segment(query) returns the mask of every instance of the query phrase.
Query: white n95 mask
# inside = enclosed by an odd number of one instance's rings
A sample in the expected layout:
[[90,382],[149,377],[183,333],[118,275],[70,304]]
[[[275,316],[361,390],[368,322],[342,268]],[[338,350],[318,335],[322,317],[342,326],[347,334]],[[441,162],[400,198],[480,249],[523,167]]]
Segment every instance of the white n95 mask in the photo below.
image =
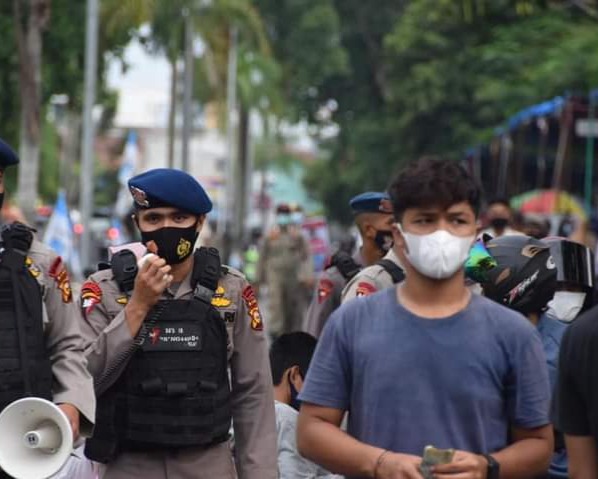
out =
[[411,265],[421,274],[432,279],[448,279],[460,270],[468,258],[470,250],[475,239],[475,235],[463,237],[454,235],[445,230],[438,230],[433,233],[425,235],[418,235],[406,232],[397,224],[405,240],[407,247],[405,253]]
[[556,319],[566,322],[571,322],[577,317],[583,306],[586,297],[586,293],[580,292],[557,291],[552,299],[548,304],[548,315]]

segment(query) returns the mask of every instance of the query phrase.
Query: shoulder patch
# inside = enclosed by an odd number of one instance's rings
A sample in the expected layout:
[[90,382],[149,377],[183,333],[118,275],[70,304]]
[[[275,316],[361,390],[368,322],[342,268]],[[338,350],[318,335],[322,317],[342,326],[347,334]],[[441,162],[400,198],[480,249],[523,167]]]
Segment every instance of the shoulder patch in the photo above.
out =
[[357,284],[356,297],[363,297],[368,296],[378,291],[377,290],[372,284],[364,282],[361,282]]
[[263,323],[257,300],[255,293],[252,287],[249,285],[242,291],[242,297],[245,303],[251,323],[251,329],[258,331],[263,331]]
[[317,293],[318,297],[318,303],[321,304],[333,293],[334,285],[332,281],[326,278],[320,280],[318,287]]
[[58,288],[62,294],[62,299],[64,303],[70,303],[72,300],[72,291],[70,283],[70,279],[66,268],[61,258],[62,257],[57,257],[52,264],[49,270],[49,276],[54,279]]
[[100,303],[102,298],[102,291],[100,287],[97,283],[87,280],[83,285],[81,291],[81,306],[85,313],[85,314],[89,314],[92,312],[96,305]]

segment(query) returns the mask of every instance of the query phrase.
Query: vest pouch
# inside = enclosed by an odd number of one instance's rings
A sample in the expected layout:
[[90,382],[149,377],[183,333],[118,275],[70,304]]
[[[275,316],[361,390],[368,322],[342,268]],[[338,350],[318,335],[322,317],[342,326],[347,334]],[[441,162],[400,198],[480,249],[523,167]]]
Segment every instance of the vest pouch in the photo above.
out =
[[[111,388],[117,393],[108,399],[115,403],[115,410],[107,412],[107,416],[123,418],[116,424],[115,434],[124,451],[147,451],[196,447],[207,447],[227,439],[231,423],[230,388],[228,375],[226,326],[216,309],[205,301],[193,300],[169,300],[160,317],[147,331],[147,337],[133,355],[122,375]],[[103,396],[98,402],[99,408],[105,408]],[[95,436],[87,442],[95,442]]]

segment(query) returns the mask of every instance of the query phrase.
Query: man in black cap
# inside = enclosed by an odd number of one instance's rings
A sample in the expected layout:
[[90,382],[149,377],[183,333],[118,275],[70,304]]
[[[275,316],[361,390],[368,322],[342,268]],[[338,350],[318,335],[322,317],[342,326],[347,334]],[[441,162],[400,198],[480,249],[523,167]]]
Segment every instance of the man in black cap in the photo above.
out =
[[[88,372],[79,325],[79,316],[76,306],[73,302],[68,273],[60,257],[44,245],[33,238],[33,230],[22,224],[4,225],[1,232],[0,255],[0,327],[2,339],[0,350],[0,412],[15,400],[30,396],[46,398],[56,403],[69,419],[75,439],[80,435],[90,435],[95,413],[95,399],[91,377]],[[6,143],[0,140],[0,209],[4,198],[4,169],[19,163],[18,157]]]
[[[113,257],[111,268],[94,274],[82,287],[81,305],[84,318],[83,331],[88,341],[87,353],[99,400],[96,430],[86,446],[86,456],[102,464],[100,477],[104,479],[213,479],[277,479],[276,438],[272,383],[262,320],[254,291],[239,272],[221,265],[218,250],[202,248],[194,252],[193,246],[213,205],[201,185],[187,173],[172,169],[154,169],[133,178],[128,183],[135,203],[134,220],[149,254],[137,265],[137,259],[127,249]],[[231,420],[234,420],[236,473],[228,439]]]
[[393,219],[389,196],[381,192],[367,192],[356,196],[349,202],[362,240],[362,245],[358,252],[352,257],[347,253],[341,251],[333,255],[328,265],[321,275],[306,316],[305,331],[316,337],[320,335],[328,318],[341,303],[341,294],[346,285],[357,275],[362,267],[372,265],[381,259],[390,249],[392,242],[392,229]]

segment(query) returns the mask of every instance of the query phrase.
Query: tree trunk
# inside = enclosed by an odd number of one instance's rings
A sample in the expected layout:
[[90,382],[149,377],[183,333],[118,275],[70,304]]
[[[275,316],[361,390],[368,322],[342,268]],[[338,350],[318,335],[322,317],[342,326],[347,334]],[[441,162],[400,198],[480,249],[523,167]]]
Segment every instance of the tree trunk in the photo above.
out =
[[168,59],[171,67],[171,79],[170,100],[170,104],[168,124],[168,168],[174,168],[174,162],[176,131],[176,110],[177,104],[178,82],[178,70],[177,60],[176,56]]
[[249,187],[248,176],[250,173],[250,156],[249,152],[250,140],[250,115],[249,111],[245,106],[241,104],[239,110],[238,158],[238,169],[233,176],[235,183],[235,201],[234,205],[235,217],[233,224],[234,248],[241,250],[245,234],[245,228],[247,215],[249,208],[247,204]]
[[40,162],[41,94],[42,34],[49,21],[51,0],[13,0],[13,8],[19,60],[19,75],[21,110],[19,154],[21,162],[19,170],[17,202],[29,222],[34,221],[38,189],[39,166]]

